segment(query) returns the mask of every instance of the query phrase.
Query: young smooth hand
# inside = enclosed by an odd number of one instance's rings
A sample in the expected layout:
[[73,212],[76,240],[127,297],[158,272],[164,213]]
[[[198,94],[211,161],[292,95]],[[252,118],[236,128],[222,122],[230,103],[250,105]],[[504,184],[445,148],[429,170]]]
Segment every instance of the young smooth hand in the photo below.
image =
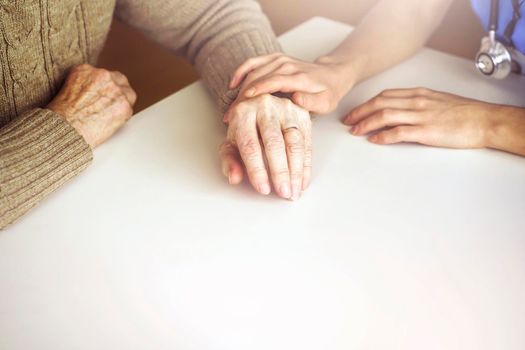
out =
[[134,105],[137,97],[128,80],[123,74],[93,67],[87,64],[83,64],[73,68],[66,80],[64,86],[55,98],[49,103],[48,108],[64,118],[69,124],[73,126],[89,145],[93,149],[108,139],[132,117]]
[[228,122],[227,138],[220,148],[223,174],[229,179],[230,184],[238,184],[242,181],[245,168],[252,185],[260,194],[268,195],[271,191],[271,184],[280,197],[296,201],[300,196],[302,191],[308,187],[311,175],[312,150],[311,145],[311,122],[309,113],[296,105],[288,99],[276,97],[266,94],[250,99],[244,99],[240,97],[229,109],[225,118]]
[[525,154],[525,113],[523,108],[491,104],[450,94],[422,88],[404,89],[386,90],[374,98],[351,111],[344,121],[348,125],[352,125],[351,134],[358,136],[369,135],[367,140],[379,144],[391,144],[403,142],[412,142],[433,146],[455,148],[493,148],[520,154]]
[[241,86],[240,96],[248,98],[280,92],[285,93],[291,93],[291,99],[297,105],[311,112],[318,114],[324,114],[334,111],[342,98],[351,88],[343,78],[345,66],[327,57],[318,59],[314,64],[295,59],[280,53],[270,55],[253,58],[248,60],[237,69],[230,83],[232,89]]

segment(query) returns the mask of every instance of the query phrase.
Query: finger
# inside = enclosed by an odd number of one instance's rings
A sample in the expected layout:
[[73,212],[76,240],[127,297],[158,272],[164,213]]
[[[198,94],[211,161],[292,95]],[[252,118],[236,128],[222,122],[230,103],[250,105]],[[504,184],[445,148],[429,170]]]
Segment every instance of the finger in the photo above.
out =
[[410,125],[417,124],[423,116],[421,112],[416,112],[408,110],[384,109],[376,112],[362,120],[351,129],[351,133],[357,136],[364,135],[377,130],[387,127],[391,127],[401,125]]
[[124,86],[120,86],[122,92],[131,106],[133,107],[135,104],[137,99],[137,95],[135,91],[130,87]]
[[368,140],[373,143],[385,145],[388,144],[393,144],[403,142],[412,142],[425,144],[425,140],[429,131],[426,128],[418,126],[399,126],[397,127],[383,131],[369,137]]
[[230,90],[237,88],[244,79],[249,72],[255,69],[272,61],[278,57],[282,56],[282,53],[275,53],[270,55],[262,56],[251,58],[247,60],[242,64],[237,69],[234,73],[229,85]]
[[130,87],[130,84],[128,79],[125,75],[120,72],[116,71],[111,71],[111,76],[114,82],[121,86],[126,86]]
[[260,193],[266,195],[271,192],[268,175],[266,169],[261,147],[259,141],[255,119],[251,120],[245,117],[245,122],[237,129],[235,138],[239,152],[246,168],[252,186]]
[[391,89],[385,90],[379,94],[379,96],[395,98],[409,98],[419,96],[428,96],[434,92],[428,88],[420,87],[416,88],[409,88],[395,89]]
[[291,188],[291,195],[290,199],[294,200],[298,200],[302,191],[305,155],[305,142],[303,134],[298,128],[288,128],[283,131],[287,154]]
[[237,148],[236,148],[231,142],[227,141],[221,145],[219,153],[220,155],[223,175],[227,177],[230,184],[232,185],[236,185],[242,182],[244,173],[243,171],[243,167],[241,158]]
[[304,191],[310,185],[312,173],[312,139],[311,126],[310,124],[304,132],[305,149],[304,166],[303,175],[302,190]]
[[293,93],[292,97],[292,101],[297,105],[301,107],[306,110],[316,114],[326,114],[332,112],[336,108],[337,104],[332,102],[329,95],[325,92],[317,93],[312,94],[312,93],[297,92]]
[[314,94],[325,91],[325,87],[311,80],[307,74],[301,73],[288,75],[280,74],[266,76],[250,84],[250,87],[245,90],[244,96],[251,97],[279,92],[287,93],[302,92]]
[[354,125],[358,123],[362,120],[379,111],[386,109],[417,110],[425,109],[428,106],[429,100],[423,97],[405,98],[391,97],[387,97],[379,95],[352,110],[345,119],[344,123],[348,125]]
[[254,84],[265,78],[269,78],[273,76],[280,75],[289,75],[297,73],[299,69],[296,63],[290,61],[292,60],[286,56],[282,56],[275,59],[275,60],[252,71],[247,75],[243,83],[243,86],[240,94],[248,98],[254,97],[261,94],[254,94],[257,92],[256,87]]
[[290,174],[288,167],[288,162],[286,150],[286,146],[279,121],[275,118],[259,118],[260,123],[259,130],[264,145],[265,153],[267,158],[273,184],[279,196],[287,199],[291,198]]

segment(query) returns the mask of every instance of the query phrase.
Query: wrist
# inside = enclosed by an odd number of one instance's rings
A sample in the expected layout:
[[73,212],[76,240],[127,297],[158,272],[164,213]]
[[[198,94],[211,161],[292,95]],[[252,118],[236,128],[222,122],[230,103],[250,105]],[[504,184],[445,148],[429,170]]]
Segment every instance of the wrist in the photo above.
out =
[[495,149],[521,154],[525,154],[525,109],[517,107],[500,105],[488,105],[490,106],[487,110],[485,128],[485,147]]
[[337,87],[340,92],[340,96],[343,96],[362,80],[361,77],[361,73],[364,67],[365,61],[362,57],[354,59],[349,57],[336,55],[318,57],[315,63],[332,66],[335,71],[337,77],[336,81],[340,85]]

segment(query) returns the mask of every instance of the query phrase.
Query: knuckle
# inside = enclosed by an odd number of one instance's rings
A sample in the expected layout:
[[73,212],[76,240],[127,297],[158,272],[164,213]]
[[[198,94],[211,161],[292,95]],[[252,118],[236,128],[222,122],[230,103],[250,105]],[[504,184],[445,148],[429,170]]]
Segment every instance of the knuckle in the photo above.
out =
[[381,94],[373,98],[370,102],[370,103],[372,107],[377,107],[381,106],[384,102],[384,95],[381,95]]
[[253,57],[248,59],[243,63],[243,66],[252,66],[256,61],[257,63],[257,57]]
[[295,64],[291,62],[287,62],[281,65],[281,69],[284,71],[290,71],[295,69]]
[[301,143],[303,142],[303,138],[302,133],[298,130],[294,128],[292,129],[288,129],[286,132],[286,142],[289,143]]
[[123,114],[127,116],[131,116],[133,114],[133,110],[131,106],[127,102],[123,102],[122,105],[122,110]]
[[291,142],[286,145],[287,151],[290,154],[295,155],[304,154],[304,149],[305,151],[304,144],[300,142]]
[[392,138],[397,139],[401,138],[402,137],[404,133],[404,129],[400,127],[398,127],[393,129],[392,129],[390,133],[391,133]]
[[80,71],[93,69],[93,66],[90,65],[86,63],[82,63],[75,66],[72,71]]
[[387,136],[383,133],[379,133],[375,135],[375,138],[377,142],[382,143],[387,142]]
[[132,89],[131,90],[131,97],[134,103],[136,101],[138,97],[136,92]]
[[107,80],[111,79],[111,75],[110,72],[104,69],[95,69],[93,73],[94,77],[99,80]]
[[219,151],[224,152],[234,151],[236,148],[236,146],[229,140],[225,140],[219,147]]
[[273,99],[271,95],[269,94],[264,94],[260,96],[260,99],[259,97],[261,103],[266,104],[267,104],[271,103],[272,99]]
[[304,172],[307,173],[311,171],[312,167],[312,160],[311,156],[306,155],[304,161]]
[[229,114],[230,112],[230,122],[231,122],[238,117],[244,114],[248,110],[250,105],[250,101],[248,100],[244,100],[234,105],[228,112]]
[[252,178],[256,177],[261,178],[266,177],[266,170],[262,166],[250,164],[247,164],[247,169],[250,177]]
[[129,85],[129,80],[126,75],[121,72],[117,71],[114,73],[127,85]]
[[417,97],[415,98],[414,98],[412,102],[413,102],[414,107],[420,109],[425,109],[423,108],[427,107],[427,99],[425,98]]
[[302,172],[298,170],[292,170],[290,173],[290,178],[295,182],[303,178],[303,172]]
[[415,89],[417,94],[425,96],[430,94],[430,90],[427,88],[423,87],[419,87]]
[[277,134],[278,133],[272,133],[267,136],[265,142],[265,148],[269,151],[271,152],[275,152],[283,150],[284,146],[284,141],[282,140],[282,136]]
[[292,109],[291,108],[295,107],[295,104],[288,98],[282,98],[281,101],[284,107],[288,109]]
[[257,155],[258,151],[258,141],[248,137],[241,137],[238,141],[238,145],[241,150],[248,156],[252,157]]
[[283,63],[283,64],[290,61],[290,58],[287,56],[283,54],[281,54],[277,56],[276,62],[279,63]]
[[265,179],[266,177],[266,169],[265,169],[262,167],[248,164],[246,165],[246,169],[248,172],[248,176],[252,179]]
[[386,109],[382,109],[379,113],[379,117],[380,121],[386,121],[393,116],[396,112],[395,110],[388,108],[384,108]]
[[295,78],[301,81],[305,81],[308,80],[309,77],[307,73],[303,72],[299,72],[295,74]]
[[117,108],[123,111],[123,112],[127,112],[132,111],[132,108],[128,100],[122,95],[121,95],[116,98],[115,98],[114,102]]
[[218,152],[221,156],[227,153],[231,150],[231,146],[229,142],[224,142],[219,146],[218,151]]
[[281,167],[282,168],[277,168],[272,171],[272,176],[275,178],[287,178],[291,175],[290,174],[287,168]]
[[246,75],[246,82],[253,82],[257,77],[255,73],[255,71],[251,71],[247,74]]

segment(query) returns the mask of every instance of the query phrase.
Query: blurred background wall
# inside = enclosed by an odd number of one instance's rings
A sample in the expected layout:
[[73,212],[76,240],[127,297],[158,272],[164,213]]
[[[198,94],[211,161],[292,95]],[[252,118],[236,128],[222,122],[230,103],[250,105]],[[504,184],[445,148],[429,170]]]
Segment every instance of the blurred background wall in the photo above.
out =
[[[99,66],[110,69],[121,71],[127,75],[132,85],[138,93],[139,97],[135,111],[139,111],[193,82],[199,78],[190,65],[161,47],[145,38],[139,33],[122,23],[115,21],[112,27],[105,49],[100,58]],[[263,9],[270,19],[275,30],[278,35],[292,28],[302,22],[314,16],[323,16],[345,22],[356,26],[360,19],[376,1],[370,0],[260,0]],[[477,18],[471,10],[469,0],[456,0],[439,29],[430,40],[429,47],[471,59],[477,51],[480,40],[484,33]]]

